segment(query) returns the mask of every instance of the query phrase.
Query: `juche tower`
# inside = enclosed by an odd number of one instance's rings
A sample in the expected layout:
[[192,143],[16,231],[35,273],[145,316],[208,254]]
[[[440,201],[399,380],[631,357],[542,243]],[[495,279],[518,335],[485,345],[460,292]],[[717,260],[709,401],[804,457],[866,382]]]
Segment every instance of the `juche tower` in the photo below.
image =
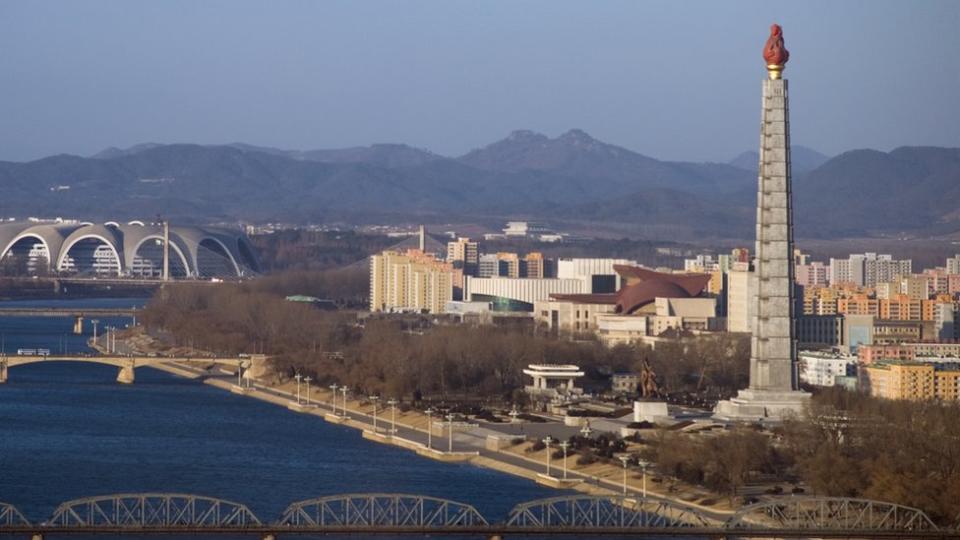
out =
[[780,420],[791,414],[802,414],[810,394],[799,390],[795,333],[795,320],[792,207],[788,93],[788,82],[782,75],[790,54],[784,46],[781,26],[774,24],[763,52],[768,74],[762,85],[762,112],[757,209],[755,263],[752,286],[750,385],[732,399],[718,403],[715,413],[719,417],[734,420]]

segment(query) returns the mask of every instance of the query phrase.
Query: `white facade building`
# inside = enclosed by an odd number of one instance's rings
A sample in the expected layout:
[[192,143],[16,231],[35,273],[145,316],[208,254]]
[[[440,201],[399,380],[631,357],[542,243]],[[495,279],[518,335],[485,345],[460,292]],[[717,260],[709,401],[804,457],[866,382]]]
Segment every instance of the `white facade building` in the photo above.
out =
[[848,259],[830,259],[830,284],[851,283],[860,286],[874,287],[879,283],[897,281],[900,277],[910,275],[912,271],[912,260],[908,259],[902,260],[893,259],[890,254],[880,254],[868,252],[863,254],[851,254]]
[[[632,260],[601,258],[571,258],[567,259],[559,259],[557,263],[557,279],[576,279],[583,282],[583,288],[580,292],[587,293],[616,292],[622,287],[621,278],[614,269],[615,265],[637,266],[637,262]],[[597,281],[601,278],[609,281],[604,288],[608,290],[598,290]]]
[[836,385],[836,377],[856,376],[857,356],[818,352],[799,352],[799,360],[800,380],[810,385],[823,387]]
[[588,292],[583,290],[584,281],[576,279],[542,278],[544,279],[525,278],[489,277],[477,278],[465,276],[464,297],[466,301],[495,301],[495,299],[503,299],[530,304],[528,311],[532,310],[532,306],[535,302],[549,299],[551,294],[574,294]]
[[960,253],[951,258],[947,258],[945,266],[947,274],[960,274]]

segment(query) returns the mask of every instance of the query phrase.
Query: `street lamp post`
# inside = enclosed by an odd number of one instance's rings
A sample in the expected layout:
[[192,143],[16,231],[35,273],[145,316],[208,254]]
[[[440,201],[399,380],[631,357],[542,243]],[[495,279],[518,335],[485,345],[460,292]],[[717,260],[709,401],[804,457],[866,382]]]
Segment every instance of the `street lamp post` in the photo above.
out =
[[374,433],[378,433],[377,422],[377,404],[380,398],[379,396],[369,396],[370,401],[373,403],[373,411],[372,415],[373,421],[373,429]]
[[649,462],[645,460],[638,460],[638,464],[642,470],[642,495],[645,500],[647,497],[646,470],[649,465]]
[[455,418],[453,414],[446,414],[446,418],[448,421],[449,430],[448,435],[448,452],[452,454],[453,434],[453,419]]
[[399,402],[395,399],[391,399],[387,402],[391,409],[391,428],[390,432],[391,436],[395,435],[397,433],[396,424],[396,409]]
[[567,480],[567,452],[570,445],[569,441],[564,440],[559,445],[563,452],[563,480]]
[[550,446],[553,441],[553,439],[549,436],[542,440],[545,444],[546,450],[546,475],[549,477],[551,474],[551,457]]
[[623,482],[622,489],[623,495],[627,495],[627,473],[628,463],[631,457],[627,455],[620,455],[619,458],[623,464]]
[[328,386],[331,390],[331,405],[333,414],[336,415],[337,410],[336,397],[337,388],[340,386],[335,383]]
[[427,421],[428,443],[428,450],[432,450],[432,416],[436,411],[431,407],[424,411],[427,416],[428,422]]
[[306,400],[308,407],[311,403],[310,390],[310,383],[313,379],[309,376],[307,376],[304,378],[306,389]]
[[302,377],[299,372],[297,373],[296,373],[294,378],[296,379],[297,383],[297,390],[296,392],[297,402],[298,406],[301,402],[301,396],[300,385]]

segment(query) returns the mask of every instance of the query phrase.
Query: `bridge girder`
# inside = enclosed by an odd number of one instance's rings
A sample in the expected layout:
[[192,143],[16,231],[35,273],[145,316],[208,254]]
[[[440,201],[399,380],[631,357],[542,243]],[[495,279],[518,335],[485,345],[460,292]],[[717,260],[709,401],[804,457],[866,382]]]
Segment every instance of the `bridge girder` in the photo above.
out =
[[149,528],[206,527],[218,529],[235,527],[240,528],[261,524],[260,520],[243,504],[221,499],[188,494],[168,493],[127,493],[77,499],[61,503],[44,525],[51,527],[107,527],[140,529]]
[[640,528],[665,528],[710,527],[712,520],[697,510],[658,499],[645,499],[641,497],[573,495],[534,500],[517,505],[511,510],[506,522],[508,526],[536,528],[540,527],[597,528],[613,527],[625,529]]
[[937,526],[922,510],[892,503],[855,498],[804,496],[791,496],[759,502],[742,508],[725,523],[728,529],[772,528],[859,531],[902,531],[937,530]]
[[278,522],[279,527],[383,527],[421,529],[433,527],[450,528],[487,525],[486,519],[471,505],[445,499],[417,495],[390,493],[357,493],[331,496],[295,502],[286,509]]
[[30,526],[29,522],[17,508],[11,504],[0,501],[0,527]]

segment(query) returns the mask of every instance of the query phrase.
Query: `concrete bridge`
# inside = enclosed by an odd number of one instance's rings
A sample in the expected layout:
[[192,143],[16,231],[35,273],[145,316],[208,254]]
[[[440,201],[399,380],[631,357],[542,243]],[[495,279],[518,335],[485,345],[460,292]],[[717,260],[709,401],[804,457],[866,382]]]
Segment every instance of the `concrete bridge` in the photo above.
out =
[[129,318],[136,322],[137,315],[140,310],[136,308],[80,308],[58,307],[54,308],[36,307],[0,307],[0,317],[56,317],[63,318],[72,317],[74,321],[73,333],[77,335],[83,334],[83,319],[87,318],[95,321],[99,318]]
[[135,317],[140,310],[136,308],[80,308],[58,307],[54,308],[36,307],[0,307],[0,317],[86,317],[90,318],[95,317]]
[[10,368],[25,365],[49,362],[74,362],[95,363],[118,367],[117,383],[132,384],[135,380],[135,369],[139,367],[148,367],[163,364],[190,363],[198,363],[236,368],[248,372],[253,376],[265,369],[266,355],[252,355],[245,357],[180,357],[162,356],[78,355],[49,356],[45,355],[19,355],[15,356],[0,356],[0,383],[7,383]]

